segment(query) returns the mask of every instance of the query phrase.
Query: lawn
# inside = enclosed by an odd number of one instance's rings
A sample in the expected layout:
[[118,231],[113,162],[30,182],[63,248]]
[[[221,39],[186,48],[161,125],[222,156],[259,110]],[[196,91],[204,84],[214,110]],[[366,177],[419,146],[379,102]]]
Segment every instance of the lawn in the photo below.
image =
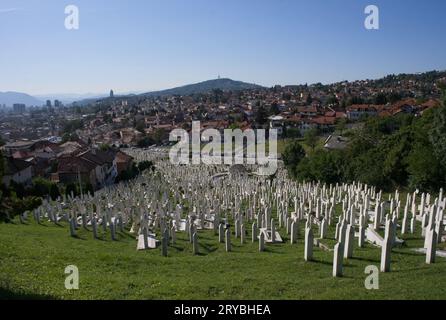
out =
[[[333,253],[318,248],[314,249],[314,262],[304,262],[303,223],[298,244],[290,245],[284,229],[279,231],[286,242],[282,244],[268,245],[266,252],[258,253],[258,243],[251,243],[249,226],[248,243],[241,245],[239,239],[232,237],[233,251],[227,253],[212,231],[199,231],[200,256],[192,255],[192,245],[187,241],[185,233],[178,233],[177,245],[169,246],[168,257],[162,257],[160,249],[137,252],[135,237],[126,232],[119,234],[117,241],[111,241],[110,234],[102,234],[102,240],[93,240],[91,231],[79,230],[77,239],[70,237],[67,225],[57,226],[48,222],[38,225],[31,221],[22,226],[17,220],[14,224],[0,224],[0,298],[84,299],[416,299],[446,299],[446,259],[438,258],[435,264],[426,266],[424,256],[414,252],[410,249],[422,246],[423,240],[418,236],[408,236],[405,247],[394,249],[392,253],[392,272],[379,275],[379,290],[367,290],[364,285],[366,265],[380,265],[380,249],[369,245],[361,249],[355,247],[353,259],[344,260],[344,278],[332,278],[332,265]],[[67,265],[75,265],[79,268],[80,279],[79,290],[66,290],[64,286],[65,278],[64,270]],[[323,242],[331,247],[335,241],[328,239]],[[329,233],[329,239],[334,237],[333,226]],[[314,228],[315,238],[319,232]]]

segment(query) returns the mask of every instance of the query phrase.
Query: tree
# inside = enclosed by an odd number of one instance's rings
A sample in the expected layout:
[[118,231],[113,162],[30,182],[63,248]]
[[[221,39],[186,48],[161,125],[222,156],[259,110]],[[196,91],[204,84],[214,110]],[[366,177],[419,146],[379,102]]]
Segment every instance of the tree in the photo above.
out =
[[155,142],[155,141],[149,137],[147,136],[141,139],[137,142],[137,146],[140,148],[146,148],[156,143]]
[[66,188],[65,193],[67,197],[70,196],[76,197],[79,194],[77,189],[78,189],[76,184],[72,183],[71,183],[66,186]]
[[169,136],[168,132],[164,129],[162,128],[158,128],[160,129],[156,129],[154,133],[153,133],[151,137],[155,142],[155,143],[159,144],[165,141],[166,140],[168,140]]
[[273,104],[272,102],[269,113],[271,115],[276,115],[280,113],[279,107],[277,103],[278,102],[274,102]]
[[255,121],[260,125],[264,125],[266,122],[267,124],[268,116],[267,112],[263,106],[260,106],[257,110],[255,114]]
[[418,189],[432,192],[436,192],[445,185],[445,173],[439,161],[434,157],[425,156],[434,153],[430,145],[422,144],[420,145],[416,145],[410,154],[407,160],[408,164],[408,170],[409,178],[408,180],[409,188],[413,190]]
[[319,140],[318,133],[319,135],[318,129],[314,128],[309,130],[305,133],[304,138],[305,144],[311,148],[314,153],[314,151],[316,146]]
[[379,105],[383,105],[387,103],[387,98],[385,94],[383,93],[379,93],[374,99],[374,104]]
[[108,144],[102,144],[99,146],[99,150],[104,151],[109,151],[111,148],[112,147]]
[[71,135],[68,133],[64,133],[62,137],[62,143],[64,143],[70,141]]
[[311,157],[305,158],[298,164],[296,171],[298,180],[303,181],[303,180],[320,181],[329,184],[344,181],[345,152],[340,150],[329,151],[321,150],[317,150]]
[[308,105],[311,105],[313,101],[313,99],[311,95],[312,94],[308,94],[306,101],[307,106]]
[[145,124],[143,120],[139,121],[138,121],[135,126],[135,129],[140,132],[144,134],[145,132]]
[[[7,210],[5,199],[2,188],[0,188],[0,222],[3,221],[5,221],[7,218],[6,212]],[[0,187],[4,186],[3,185],[2,183],[3,179],[4,165],[4,161],[3,156],[1,150],[0,152]]]
[[340,119],[339,119],[336,125],[336,130],[340,132],[340,135],[342,135],[345,130],[347,126],[347,120],[346,118],[342,118]]
[[300,138],[301,136],[300,130],[297,128],[287,128],[285,125],[283,128],[283,136],[287,138]]
[[283,156],[283,160],[286,167],[291,176],[295,178],[297,177],[297,168],[299,164],[305,157],[305,152],[303,148],[300,143],[296,140],[291,141],[293,142],[288,143],[284,151]]
[[58,199],[61,195],[59,189],[55,183],[52,183],[50,187],[49,194],[52,200],[54,201]]
[[446,90],[443,93],[443,102],[441,107],[434,111],[435,115],[433,118],[432,127],[429,133],[429,139],[433,146],[433,150],[436,156],[442,163],[446,163],[446,102]]
[[144,172],[144,171],[149,169],[153,169],[154,164],[153,163],[152,161],[143,161],[138,164],[138,168],[139,172]]
[[340,102],[339,101],[332,93],[327,99],[326,104],[329,105],[336,105]]

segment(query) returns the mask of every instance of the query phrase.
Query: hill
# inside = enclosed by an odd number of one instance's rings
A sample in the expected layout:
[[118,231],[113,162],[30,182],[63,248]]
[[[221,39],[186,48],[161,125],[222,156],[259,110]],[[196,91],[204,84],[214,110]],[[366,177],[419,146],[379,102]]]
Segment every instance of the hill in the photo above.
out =
[[240,81],[236,81],[228,78],[221,79],[210,80],[194,84],[187,85],[170,89],[159,91],[151,92],[143,94],[145,96],[155,96],[178,95],[189,95],[193,94],[206,93],[215,90],[219,89],[225,91],[236,91],[263,88],[261,86]]
[[18,103],[24,104],[27,106],[39,106],[43,104],[44,103],[40,100],[34,97],[24,93],[16,92],[0,92],[0,105],[4,104],[9,107],[10,107],[14,106],[12,105]]

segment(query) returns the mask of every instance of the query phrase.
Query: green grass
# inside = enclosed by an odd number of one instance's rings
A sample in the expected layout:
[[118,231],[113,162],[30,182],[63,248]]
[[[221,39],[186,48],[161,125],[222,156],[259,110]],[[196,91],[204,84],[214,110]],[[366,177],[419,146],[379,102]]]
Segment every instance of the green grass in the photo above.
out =
[[[424,256],[414,252],[410,249],[422,246],[423,240],[418,236],[408,236],[405,248],[394,248],[392,255],[392,272],[379,275],[380,290],[366,290],[364,286],[366,265],[380,265],[380,249],[369,245],[364,249],[354,248],[354,258],[344,261],[344,278],[332,278],[332,265],[333,253],[315,247],[313,262],[305,262],[303,258],[303,230],[297,245],[290,245],[285,231],[281,229],[281,235],[287,242],[282,244],[268,245],[266,252],[258,253],[258,243],[250,243],[250,233],[247,237],[248,243],[240,246],[240,240],[232,237],[233,251],[229,253],[225,252],[223,244],[218,243],[218,237],[210,231],[199,231],[200,256],[192,256],[192,245],[187,241],[185,233],[179,233],[176,246],[169,246],[168,257],[161,257],[160,249],[136,252],[136,239],[128,233],[119,233],[118,241],[112,242],[109,234],[102,235],[102,240],[93,240],[91,231],[78,230],[78,238],[70,238],[68,226],[56,226],[50,223],[21,225],[16,220],[14,224],[0,224],[0,298],[83,299],[416,299],[446,299],[445,277],[446,259],[438,258],[435,264],[426,266]],[[67,265],[77,265],[80,273],[80,290],[69,291],[64,288],[65,275],[64,270]],[[323,243],[332,246],[335,241],[328,239]],[[333,239],[334,231],[332,226],[329,235]],[[315,229],[315,237],[319,232]]]

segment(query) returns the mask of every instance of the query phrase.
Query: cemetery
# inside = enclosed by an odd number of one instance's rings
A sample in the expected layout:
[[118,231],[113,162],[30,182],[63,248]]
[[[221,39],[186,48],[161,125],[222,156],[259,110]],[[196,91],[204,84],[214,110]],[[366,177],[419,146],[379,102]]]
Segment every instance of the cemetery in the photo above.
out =
[[[446,218],[445,214],[446,196],[441,189],[434,195],[421,190],[411,193],[395,192],[386,194],[372,186],[359,183],[328,185],[313,181],[299,183],[288,178],[286,170],[280,166],[276,175],[269,177],[247,173],[256,171],[253,166],[231,168],[223,165],[172,165],[165,153],[132,149],[127,151],[138,161],[150,160],[155,163],[156,171],[145,173],[134,180],[109,187],[92,195],[86,194],[76,198],[65,196],[57,201],[46,201],[36,210],[22,214],[10,225],[0,225],[0,296],[66,299],[446,299]],[[79,270],[79,290],[66,290],[64,268],[74,264]],[[378,268],[376,288],[368,290],[364,284],[371,266]]]

